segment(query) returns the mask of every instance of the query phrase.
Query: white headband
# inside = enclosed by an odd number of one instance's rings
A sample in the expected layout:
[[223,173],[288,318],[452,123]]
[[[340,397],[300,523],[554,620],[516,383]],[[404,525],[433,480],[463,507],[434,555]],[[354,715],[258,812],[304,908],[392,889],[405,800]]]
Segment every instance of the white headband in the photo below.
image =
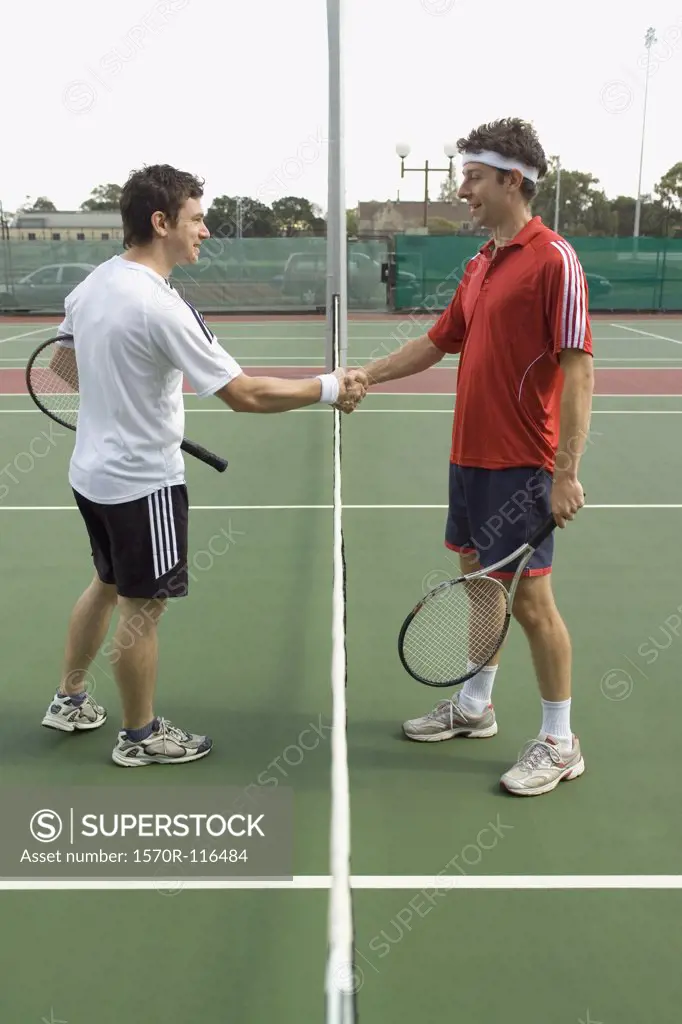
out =
[[538,170],[527,165],[515,159],[506,157],[494,151],[484,151],[480,153],[466,152],[462,154],[463,164],[474,162],[481,163],[502,170],[518,170],[522,173],[524,177],[535,183],[538,181]]

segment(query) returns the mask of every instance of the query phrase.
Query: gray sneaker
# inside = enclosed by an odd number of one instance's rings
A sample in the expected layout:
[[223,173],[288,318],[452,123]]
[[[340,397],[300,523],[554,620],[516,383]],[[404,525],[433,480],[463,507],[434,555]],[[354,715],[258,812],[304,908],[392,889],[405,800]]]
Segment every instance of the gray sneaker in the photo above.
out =
[[153,764],[173,764],[190,762],[202,758],[210,753],[213,743],[209,737],[189,733],[172,725],[167,719],[157,718],[154,729],[148,738],[140,741],[129,739],[125,731],[120,731],[117,742],[112,754],[113,761],[120,766],[145,766]]
[[407,737],[414,740],[430,742],[450,739],[460,735],[470,738],[486,738],[494,736],[498,730],[494,709],[491,703],[481,715],[474,715],[463,710],[459,704],[459,693],[452,698],[440,701],[432,711],[422,717],[407,721],[403,725],[403,731]]
[[42,725],[59,731],[70,732],[95,729],[101,727],[107,719],[106,709],[96,703],[92,696],[88,693],[80,703],[75,702],[70,696],[60,696],[58,691],[54,696],[42,720]]
[[583,774],[585,767],[578,738],[574,736],[572,751],[567,755],[561,754],[556,742],[552,737],[547,736],[542,739],[531,740],[524,747],[517,762],[501,778],[501,785],[511,793],[522,796],[532,796],[545,794],[555,789],[561,781],[574,779]]

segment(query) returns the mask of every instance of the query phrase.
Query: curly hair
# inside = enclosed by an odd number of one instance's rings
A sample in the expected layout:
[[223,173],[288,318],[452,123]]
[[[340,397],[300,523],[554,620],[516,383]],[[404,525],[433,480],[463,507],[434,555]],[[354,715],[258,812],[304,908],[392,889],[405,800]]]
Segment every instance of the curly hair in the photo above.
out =
[[124,247],[147,244],[152,241],[154,234],[151,218],[154,212],[160,211],[167,215],[172,225],[176,224],[181,207],[188,198],[202,198],[204,181],[187,172],[181,171],[167,164],[146,166],[131,173],[122,190],[120,204],[124,233]]
[[[547,159],[534,128],[530,123],[519,118],[506,118],[481,125],[457,141],[458,153],[469,152],[474,153],[489,150],[497,152],[508,158],[516,159],[538,170],[539,178],[545,177],[548,169]],[[524,178],[521,188],[521,193],[526,200],[532,199],[538,189],[534,183]],[[503,182],[505,171],[498,171],[498,180]]]

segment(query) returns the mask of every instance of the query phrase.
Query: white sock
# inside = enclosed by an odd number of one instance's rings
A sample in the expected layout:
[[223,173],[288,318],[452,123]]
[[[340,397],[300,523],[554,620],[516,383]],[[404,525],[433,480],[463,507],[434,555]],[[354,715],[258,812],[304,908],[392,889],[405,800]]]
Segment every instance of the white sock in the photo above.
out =
[[[459,695],[459,703],[463,710],[475,715],[481,715],[490,703],[497,666],[497,665],[484,667],[464,683]],[[467,663],[469,671],[474,667],[471,663]]]
[[561,702],[551,702],[541,699],[543,715],[541,731],[541,735],[548,734],[559,741],[560,747],[572,746],[572,735],[570,719],[571,698]]

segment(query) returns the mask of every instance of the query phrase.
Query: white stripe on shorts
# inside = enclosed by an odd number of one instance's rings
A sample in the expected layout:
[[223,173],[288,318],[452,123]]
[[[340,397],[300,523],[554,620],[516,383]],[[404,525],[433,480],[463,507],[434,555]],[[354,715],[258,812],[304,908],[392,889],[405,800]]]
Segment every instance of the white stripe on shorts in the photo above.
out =
[[165,487],[148,496],[148,503],[155,579],[158,579],[169,571],[179,560],[172,502],[172,496],[170,487]]

